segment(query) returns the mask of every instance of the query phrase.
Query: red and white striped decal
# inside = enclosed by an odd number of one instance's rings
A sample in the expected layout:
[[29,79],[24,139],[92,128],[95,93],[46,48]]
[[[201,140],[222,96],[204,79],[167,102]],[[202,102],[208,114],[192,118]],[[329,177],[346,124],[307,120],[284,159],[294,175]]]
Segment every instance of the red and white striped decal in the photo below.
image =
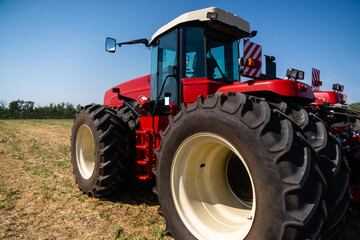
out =
[[319,91],[320,89],[321,82],[320,81],[320,70],[313,68],[312,69],[312,87],[313,91]]
[[243,75],[245,76],[257,78],[261,78],[262,74],[262,47],[259,45],[246,40],[243,41],[244,57],[244,61],[245,61],[250,58],[252,58],[260,62],[260,66],[257,68],[246,66],[244,67],[244,71]]

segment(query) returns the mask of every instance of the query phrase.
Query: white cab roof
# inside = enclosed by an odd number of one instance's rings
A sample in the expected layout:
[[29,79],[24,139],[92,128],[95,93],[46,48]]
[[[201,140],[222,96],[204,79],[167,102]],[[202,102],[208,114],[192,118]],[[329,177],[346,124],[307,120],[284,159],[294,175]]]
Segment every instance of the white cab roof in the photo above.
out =
[[239,17],[231,13],[216,7],[211,7],[203,9],[186,13],[181,15],[175,19],[165,25],[158,30],[152,37],[150,43],[151,44],[153,40],[157,38],[157,37],[173,28],[182,23],[194,21],[208,21],[210,20],[207,15],[209,13],[217,13],[217,18],[216,20],[226,24],[230,26],[233,26],[245,32],[250,33],[250,24],[246,21]]

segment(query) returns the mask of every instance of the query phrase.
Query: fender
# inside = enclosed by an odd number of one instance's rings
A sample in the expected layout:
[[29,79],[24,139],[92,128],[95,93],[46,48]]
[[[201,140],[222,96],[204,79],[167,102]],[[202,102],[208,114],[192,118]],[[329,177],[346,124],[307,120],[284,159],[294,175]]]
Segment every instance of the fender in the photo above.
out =
[[206,96],[209,94],[213,94],[216,92],[221,92],[225,94],[229,92],[253,93],[254,95],[257,93],[265,93],[276,94],[285,97],[291,97],[303,100],[308,103],[313,102],[315,99],[314,93],[309,85],[299,82],[291,80],[252,80],[242,83],[239,82],[229,83],[219,80],[212,80],[204,78],[195,78],[191,79],[182,79],[183,90],[182,95],[183,102],[187,105],[197,100],[197,96],[201,95]]
[[224,86],[219,88],[216,92],[221,92],[225,94],[228,92],[240,92],[244,93],[263,92],[269,92],[277,94],[281,96],[288,97],[292,97],[303,98],[307,99],[311,102],[315,100],[314,94],[310,86],[306,84],[297,81],[282,79],[280,80],[264,80],[260,81],[256,80],[251,80],[243,83],[235,82],[231,85]]

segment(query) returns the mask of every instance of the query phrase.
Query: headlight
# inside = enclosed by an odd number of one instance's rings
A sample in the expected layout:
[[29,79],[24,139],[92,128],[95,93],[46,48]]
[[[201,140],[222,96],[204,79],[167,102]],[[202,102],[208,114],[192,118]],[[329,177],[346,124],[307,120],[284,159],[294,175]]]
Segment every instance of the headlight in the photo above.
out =
[[302,80],[304,79],[304,71],[296,70],[298,69],[289,68],[287,71],[286,76],[290,79],[299,80],[297,79]]
[[339,84],[340,83],[336,83],[332,85],[334,86],[331,88],[335,91],[343,92],[344,88],[344,86]]
[[304,79],[304,71],[302,71],[298,70],[298,74],[297,79],[302,80]]
[[340,88],[340,92],[343,92],[344,90],[344,85],[341,85]]
[[340,89],[340,84],[336,83],[337,84],[333,84],[332,89],[332,90],[337,91],[338,91],[339,87]]

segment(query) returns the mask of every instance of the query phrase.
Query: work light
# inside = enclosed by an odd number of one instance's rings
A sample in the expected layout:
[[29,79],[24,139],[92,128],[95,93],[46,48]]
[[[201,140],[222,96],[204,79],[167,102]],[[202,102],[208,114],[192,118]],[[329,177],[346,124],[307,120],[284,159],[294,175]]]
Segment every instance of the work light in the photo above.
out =
[[298,70],[297,79],[302,80],[304,79],[304,71],[302,71]]
[[286,75],[288,78],[295,79],[297,78],[297,70],[292,68],[289,68],[287,71]]
[[289,68],[287,71],[286,76],[290,79],[299,80],[303,80],[304,78],[304,71],[296,70],[298,69]]
[[332,85],[334,86],[331,88],[335,91],[343,92],[344,88],[344,86],[339,84],[340,83],[336,83]]
[[207,12],[207,18],[209,18],[211,20],[216,20],[218,16],[218,13],[214,12]]

